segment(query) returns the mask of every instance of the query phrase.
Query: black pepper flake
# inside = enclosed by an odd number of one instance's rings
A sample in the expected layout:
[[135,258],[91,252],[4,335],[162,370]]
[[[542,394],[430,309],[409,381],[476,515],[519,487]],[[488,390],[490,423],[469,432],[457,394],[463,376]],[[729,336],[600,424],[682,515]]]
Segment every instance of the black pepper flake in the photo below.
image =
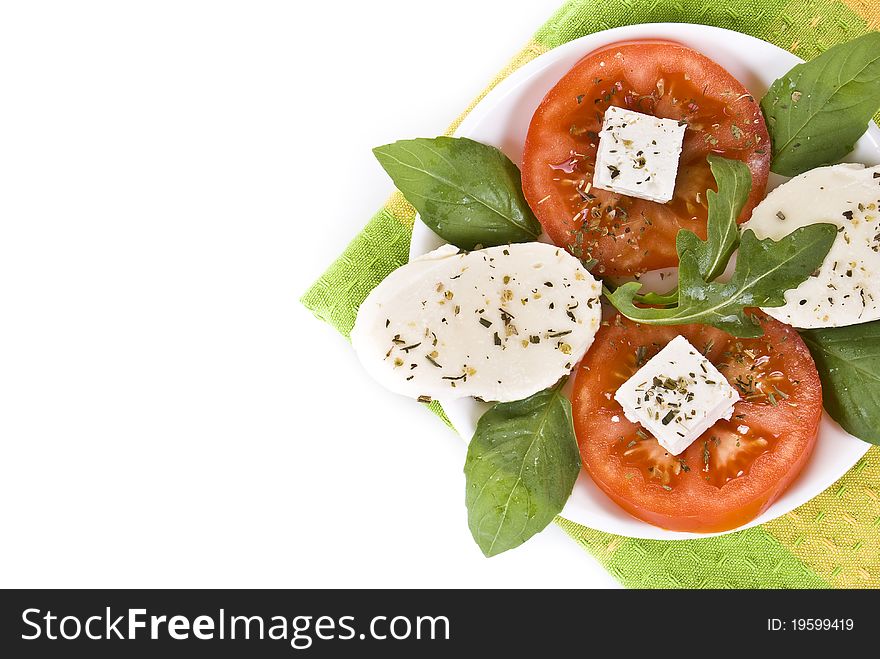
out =
[[480,324],[487,328],[491,326],[492,322],[484,318],[480,318],[479,320]]

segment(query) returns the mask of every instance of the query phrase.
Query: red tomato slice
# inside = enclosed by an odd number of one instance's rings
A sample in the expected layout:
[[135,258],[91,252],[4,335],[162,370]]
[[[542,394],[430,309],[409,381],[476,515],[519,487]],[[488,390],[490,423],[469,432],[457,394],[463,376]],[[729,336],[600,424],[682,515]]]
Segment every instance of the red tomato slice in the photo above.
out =
[[[712,152],[748,164],[754,184],[738,221],[745,221],[765,194],[771,154],[766,126],[758,103],[738,80],[716,63],[690,48],[670,42],[645,41],[614,44],[584,56],[549,92],[536,111],[530,124],[523,156],[522,181],[526,199],[552,241],[583,260],[596,259],[595,275],[634,275],[656,268],[676,266],[675,237],[680,228],[688,228],[705,239],[707,214],[706,189],[717,189],[705,156]],[[591,188],[598,143],[604,112],[611,105],[688,123],[673,198],[666,205]]]
[[[718,532],[738,527],[762,513],[794,480],[812,452],[822,412],[821,384],[812,357],[796,330],[762,314],[757,314],[765,333],[761,338],[739,339],[705,325],[663,327],[640,325],[616,316],[599,330],[594,344],[578,368],[572,401],[575,428],[585,469],[607,495],[633,516],[666,529],[696,532]],[[669,455],[649,433],[626,419],[620,405],[613,398],[614,391],[646,362],[679,333],[685,337],[717,367],[741,395],[730,421],[720,420],[678,456]]]

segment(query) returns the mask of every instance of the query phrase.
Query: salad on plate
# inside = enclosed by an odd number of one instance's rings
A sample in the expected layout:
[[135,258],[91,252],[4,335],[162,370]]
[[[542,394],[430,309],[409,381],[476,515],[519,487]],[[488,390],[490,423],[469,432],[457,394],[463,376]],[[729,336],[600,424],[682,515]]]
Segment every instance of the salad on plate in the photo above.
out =
[[[650,525],[687,533],[732,531],[755,519],[787,490],[811,458],[825,410],[851,436],[880,444],[880,167],[844,161],[880,106],[880,33],[869,33],[790,69],[760,97],[706,55],[672,40],[648,39],[612,43],[587,53],[551,88],[533,114],[522,148],[522,170],[497,147],[463,137],[417,138],[375,148],[375,156],[424,223],[446,243],[392,272],[362,303],[350,339],[363,366],[389,390],[425,402],[473,398],[491,404],[476,424],[464,467],[469,527],[487,557],[516,547],[548,525],[567,503],[581,471],[622,511]],[[784,181],[768,194],[768,181]]]

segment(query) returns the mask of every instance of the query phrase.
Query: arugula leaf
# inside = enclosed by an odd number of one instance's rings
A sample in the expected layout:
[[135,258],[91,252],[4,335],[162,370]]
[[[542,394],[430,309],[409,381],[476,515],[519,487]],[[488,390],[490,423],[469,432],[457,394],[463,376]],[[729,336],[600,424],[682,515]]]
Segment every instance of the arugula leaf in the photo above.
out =
[[573,428],[571,404],[561,391],[564,380],[554,387],[537,393],[521,401],[496,404],[481,417],[469,446],[464,470],[467,484],[466,499],[469,526],[474,539],[486,556],[492,556],[518,546],[546,527],[562,509],[570,495],[580,469],[580,456]]
[[[689,250],[696,257],[701,275],[705,281],[711,281],[722,274],[739,241],[739,231],[737,220],[750,191],[752,179],[748,166],[741,161],[723,158],[716,155],[709,155],[708,161],[719,191],[707,190],[708,209],[707,240],[703,241],[692,230],[680,229],[676,237],[676,248],[679,255]],[[663,294],[650,293],[636,296],[637,301],[649,304],[674,305],[678,299],[678,288]]]
[[735,270],[729,282],[708,282],[701,276],[699,259],[689,250],[681,254],[679,269],[679,296],[677,305],[670,308],[635,307],[633,300],[641,284],[633,282],[622,285],[613,292],[606,291],[606,296],[623,315],[637,322],[659,325],[674,325],[697,323],[712,325],[737,337],[754,337],[763,334],[760,325],[744,311],[749,307],[775,307],[785,304],[784,292],[799,285],[821,265],[836,237],[837,227],[831,224],[815,224],[799,228],[778,241],[770,239],[758,240],[752,230],[745,231],[742,236]]
[[866,130],[870,119],[880,106],[880,32],[871,32],[851,41],[832,47],[812,60],[796,66],[784,76],[773,83],[761,103],[771,137],[773,152],[772,171],[787,176],[794,176],[819,166],[837,162],[853,149],[855,143]]
[[372,149],[373,153],[406,199],[419,211],[422,221],[437,234],[459,248],[469,250],[479,245],[486,247],[535,240],[541,232],[541,227],[524,198],[519,169],[499,149],[468,139],[441,136],[433,139],[425,138],[399,141]]
[[737,220],[750,192],[752,180],[750,170],[744,162],[711,155],[707,158],[712,172],[717,184],[718,192],[707,190],[708,209],[707,232],[707,240],[703,241],[692,231],[685,229],[680,230],[676,237],[676,249],[679,254],[690,250],[696,257],[702,277],[710,282],[722,274],[739,241],[739,231]]
[[880,444],[880,320],[868,323],[838,328],[804,330],[800,332],[814,358],[822,382],[823,404],[829,415],[851,434],[869,443]]

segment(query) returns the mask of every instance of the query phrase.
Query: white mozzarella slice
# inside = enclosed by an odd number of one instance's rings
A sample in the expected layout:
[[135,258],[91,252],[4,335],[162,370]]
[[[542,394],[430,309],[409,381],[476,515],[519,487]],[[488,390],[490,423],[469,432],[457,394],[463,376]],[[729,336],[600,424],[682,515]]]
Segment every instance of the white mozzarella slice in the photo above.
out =
[[594,187],[660,203],[665,203],[672,200],[686,125],[675,120],[659,118],[645,114],[612,106],[605,113],[599,139],[593,182]]
[[410,397],[451,399],[473,396],[489,401],[510,401],[522,399],[555,383],[580,360],[592,342],[601,320],[600,285],[580,262],[563,249],[535,241],[462,253],[447,245],[396,270],[372,291],[360,307],[350,339],[360,360],[369,373],[390,390]]
[[770,316],[799,328],[815,328],[845,326],[880,319],[880,194],[880,166],[869,167],[859,164],[840,164],[815,169],[798,176],[772,191],[755,209],[745,228],[751,228],[759,238],[779,239],[800,227],[816,223],[831,223],[839,226],[839,232],[820,269],[799,286],[785,293],[786,304],[781,307],[762,309]]

